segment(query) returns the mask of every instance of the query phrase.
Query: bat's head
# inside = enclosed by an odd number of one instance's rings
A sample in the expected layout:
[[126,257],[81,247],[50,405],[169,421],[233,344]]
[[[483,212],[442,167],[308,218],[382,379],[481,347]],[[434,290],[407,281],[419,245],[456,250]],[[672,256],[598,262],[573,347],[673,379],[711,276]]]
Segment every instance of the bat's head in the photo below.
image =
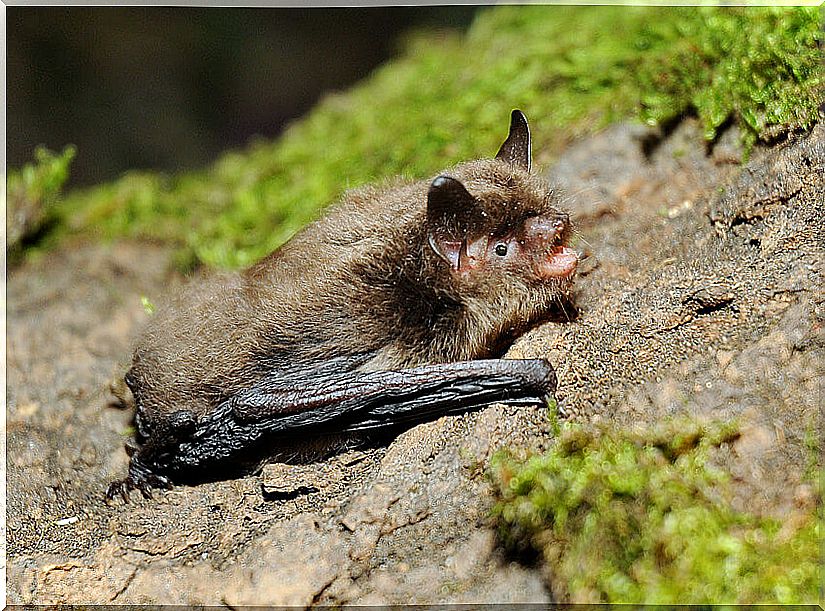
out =
[[442,266],[450,271],[452,285],[465,297],[481,307],[501,309],[504,316],[532,317],[568,292],[578,263],[577,253],[567,245],[572,231],[569,216],[558,207],[559,195],[544,181],[530,175],[531,158],[529,126],[521,111],[515,110],[512,115],[509,135],[494,159],[470,162],[434,179],[428,190],[427,221],[429,247],[442,259]]

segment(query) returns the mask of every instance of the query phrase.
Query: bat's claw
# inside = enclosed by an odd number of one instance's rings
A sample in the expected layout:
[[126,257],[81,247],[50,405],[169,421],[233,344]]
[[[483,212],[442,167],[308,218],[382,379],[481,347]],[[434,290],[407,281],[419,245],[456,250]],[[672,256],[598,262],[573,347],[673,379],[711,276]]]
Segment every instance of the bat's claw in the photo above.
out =
[[137,489],[145,499],[153,499],[152,489],[168,489],[172,488],[172,484],[167,477],[153,473],[146,467],[138,463],[133,459],[128,476],[121,480],[116,480],[109,485],[105,494],[105,501],[109,503],[119,496],[125,505],[129,502],[130,492]]
[[117,480],[110,483],[105,494],[105,503],[111,503],[118,496],[121,498],[124,504],[128,503],[129,499],[129,477],[121,480]]
[[115,499],[118,495],[122,500],[124,504],[128,503],[128,493],[126,483],[126,479],[111,482],[109,485],[105,494],[105,500],[108,504]]

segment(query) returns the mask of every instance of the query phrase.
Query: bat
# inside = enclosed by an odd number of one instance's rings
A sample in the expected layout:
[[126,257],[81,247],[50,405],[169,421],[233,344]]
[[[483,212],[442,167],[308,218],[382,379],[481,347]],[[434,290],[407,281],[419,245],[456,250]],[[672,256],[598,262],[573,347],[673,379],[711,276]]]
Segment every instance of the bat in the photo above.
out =
[[265,258],[244,271],[194,282],[153,316],[136,349],[125,380],[135,399],[136,445],[126,445],[131,458],[127,477],[109,485],[107,500],[137,490],[149,498],[151,491],[243,461],[251,455],[322,435],[368,433],[480,408],[495,402],[538,406],[554,395],[557,379],[553,368],[545,359],[498,359],[503,344],[542,318],[570,292],[579,256],[568,244],[571,231],[569,215],[559,208],[560,192],[531,172],[531,133],[524,113],[513,110],[508,135],[494,158],[462,163],[427,180],[363,187],[346,193],[336,205]]

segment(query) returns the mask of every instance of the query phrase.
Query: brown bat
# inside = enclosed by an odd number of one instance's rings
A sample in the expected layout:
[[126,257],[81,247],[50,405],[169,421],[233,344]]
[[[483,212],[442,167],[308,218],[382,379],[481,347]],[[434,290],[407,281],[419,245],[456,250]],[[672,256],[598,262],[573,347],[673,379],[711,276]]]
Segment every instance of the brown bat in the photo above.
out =
[[427,181],[352,190],[322,218],[306,227],[280,248],[244,272],[193,284],[166,309],[157,313],[141,341],[125,379],[134,396],[139,447],[132,446],[128,477],[109,485],[108,499],[136,489],[143,493],[244,460],[247,456],[316,436],[374,430],[427,420],[444,414],[481,408],[491,403],[541,404],[554,394],[557,381],[552,366],[544,359],[502,360],[493,358],[507,339],[544,315],[568,293],[579,258],[566,244],[570,233],[569,216],[558,208],[559,194],[542,180],[531,175],[530,131],[525,116],[516,109],[512,114],[509,134],[495,158],[463,163]]

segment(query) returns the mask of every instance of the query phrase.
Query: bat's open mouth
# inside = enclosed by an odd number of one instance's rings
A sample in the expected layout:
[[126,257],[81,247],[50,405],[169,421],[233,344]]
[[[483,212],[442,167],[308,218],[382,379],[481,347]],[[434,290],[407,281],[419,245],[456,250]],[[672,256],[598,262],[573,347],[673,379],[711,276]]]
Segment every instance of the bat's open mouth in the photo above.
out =
[[546,257],[542,259],[538,266],[540,275],[544,277],[567,278],[571,277],[575,271],[578,263],[578,256],[575,250],[563,245],[550,247]]

